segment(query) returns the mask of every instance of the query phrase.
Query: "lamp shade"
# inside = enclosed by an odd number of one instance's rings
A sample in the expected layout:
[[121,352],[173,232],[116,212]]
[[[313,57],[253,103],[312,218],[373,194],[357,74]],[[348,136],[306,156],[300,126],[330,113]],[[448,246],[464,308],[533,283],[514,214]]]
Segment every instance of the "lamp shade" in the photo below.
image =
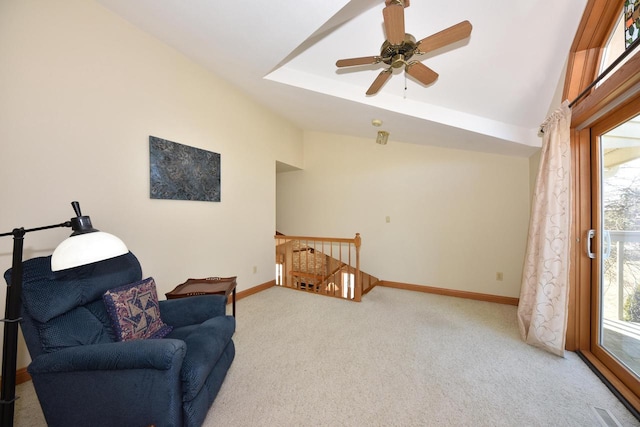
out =
[[52,255],[51,262],[51,267],[52,271],[58,271],[92,263],[116,257],[128,253],[128,248],[120,239],[115,236],[104,232],[96,231],[82,234],[73,235],[59,244]]

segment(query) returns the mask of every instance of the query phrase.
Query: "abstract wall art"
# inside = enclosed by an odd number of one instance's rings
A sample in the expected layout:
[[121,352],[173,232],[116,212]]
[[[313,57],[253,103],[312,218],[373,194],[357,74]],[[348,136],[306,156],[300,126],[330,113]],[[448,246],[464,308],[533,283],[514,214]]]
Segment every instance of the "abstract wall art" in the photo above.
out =
[[150,135],[149,140],[150,164],[150,199],[164,199],[220,202],[221,193],[220,160],[220,154],[188,146],[156,137]]

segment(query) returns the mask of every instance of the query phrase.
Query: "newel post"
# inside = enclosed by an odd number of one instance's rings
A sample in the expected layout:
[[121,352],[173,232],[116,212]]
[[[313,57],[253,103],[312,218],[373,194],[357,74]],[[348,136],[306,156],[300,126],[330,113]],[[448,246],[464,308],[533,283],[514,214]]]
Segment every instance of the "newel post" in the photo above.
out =
[[362,295],[362,277],[360,271],[360,252],[361,240],[360,233],[356,233],[355,237],[354,242],[356,253],[356,271],[355,278],[356,282],[355,297],[355,301],[360,302]]

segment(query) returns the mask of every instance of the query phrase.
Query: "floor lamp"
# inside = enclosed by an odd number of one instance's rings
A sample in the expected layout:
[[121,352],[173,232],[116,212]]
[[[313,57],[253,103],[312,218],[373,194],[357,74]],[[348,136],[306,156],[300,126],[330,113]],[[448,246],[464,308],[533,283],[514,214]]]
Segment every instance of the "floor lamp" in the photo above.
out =
[[58,224],[28,229],[17,228],[10,232],[0,234],[0,237],[13,236],[13,251],[11,281],[7,288],[5,314],[5,318],[1,320],[4,324],[2,371],[2,382],[0,400],[0,426],[13,426],[15,403],[16,370],[18,337],[18,324],[20,320],[22,281],[23,277],[22,264],[24,235],[30,232],[62,227],[72,227],[73,233],[56,248],[52,256],[51,263],[52,271],[63,270],[111,258],[128,253],[126,245],[119,239],[111,234],[100,232],[92,227],[90,218],[81,214],[79,203],[75,201],[71,203],[76,215],[72,220]]

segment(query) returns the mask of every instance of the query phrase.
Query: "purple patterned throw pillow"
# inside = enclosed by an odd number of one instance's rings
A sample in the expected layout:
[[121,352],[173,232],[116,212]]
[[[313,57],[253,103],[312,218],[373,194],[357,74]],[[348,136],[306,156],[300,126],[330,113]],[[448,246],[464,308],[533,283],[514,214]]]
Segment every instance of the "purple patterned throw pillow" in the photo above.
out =
[[114,332],[118,341],[126,341],[138,339],[161,338],[167,335],[174,328],[165,324],[161,319],[155,282],[153,278],[150,277],[141,281],[109,290],[103,296]]

